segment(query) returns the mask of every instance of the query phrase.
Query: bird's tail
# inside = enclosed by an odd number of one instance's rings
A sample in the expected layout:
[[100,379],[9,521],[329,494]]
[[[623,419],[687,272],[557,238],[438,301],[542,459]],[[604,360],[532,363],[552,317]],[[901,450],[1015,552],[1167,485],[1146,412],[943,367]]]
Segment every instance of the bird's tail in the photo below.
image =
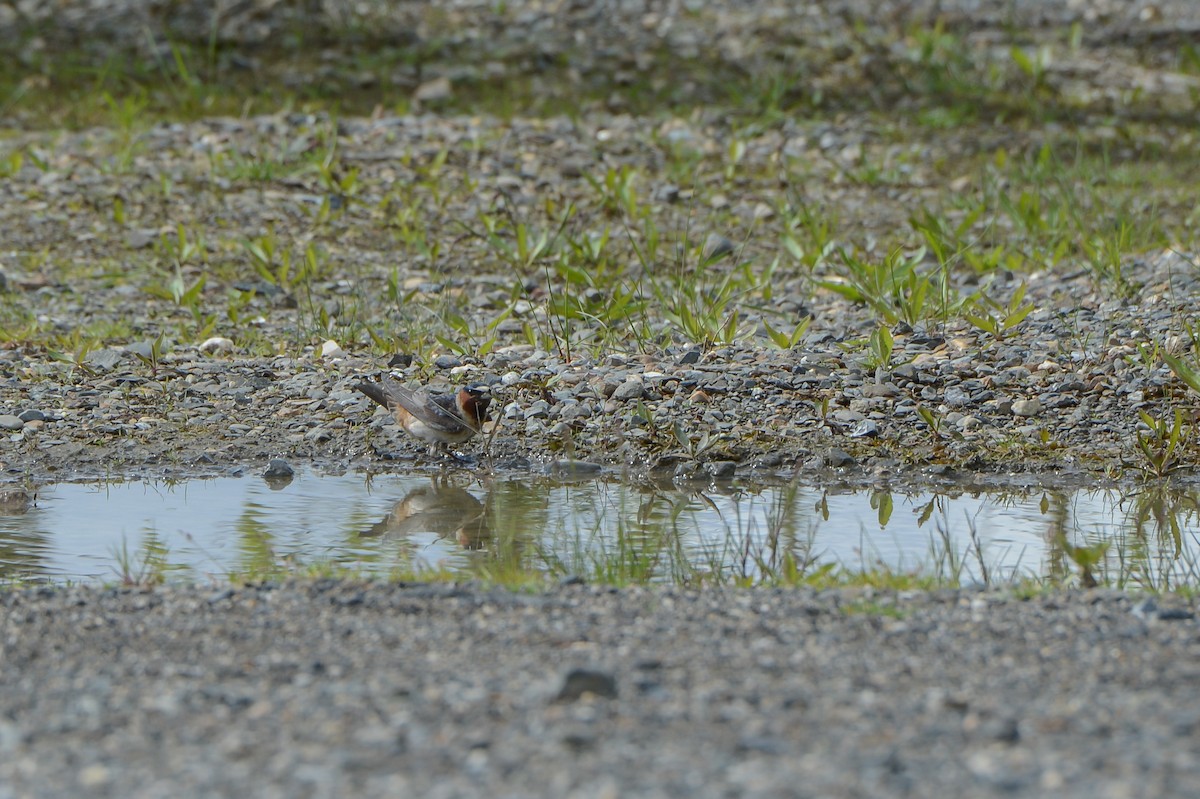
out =
[[352,387],[362,393],[379,405],[385,408],[390,408],[391,406],[386,386],[381,382],[360,382]]

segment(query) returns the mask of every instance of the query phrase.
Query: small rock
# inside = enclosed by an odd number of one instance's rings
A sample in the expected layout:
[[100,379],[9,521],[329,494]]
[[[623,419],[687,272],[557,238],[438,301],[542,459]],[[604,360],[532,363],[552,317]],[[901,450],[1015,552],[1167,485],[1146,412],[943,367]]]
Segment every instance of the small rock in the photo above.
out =
[[970,396],[967,391],[957,386],[952,386],[946,389],[944,396],[944,403],[949,407],[963,407],[969,404],[970,400]]
[[1135,604],[1131,609],[1132,614],[1139,618],[1146,619],[1151,618],[1158,612],[1158,605],[1156,601],[1153,597],[1148,597],[1143,600]]
[[390,358],[387,365],[391,369],[406,369],[411,366],[413,359],[412,354],[402,353],[397,353]]
[[417,88],[413,96],[414,100],[421,102],[439,101],[449,99],[452,95],[452,84],[448,77],[442,76],[423,83]]
[[858,462],[850,455],[842,450],[834,448],[827,453],[824,459],[825,464],[834,468],[842,468],[854,466]]
[[623,383],[618,386],[612,394],[612,399],[621,402],[626,402],[631,400],[640,399],[645,396],[645,388],[641,378],[636,376],[629,378]]
[[322,344],[321,351],[321,357],[327,359],[337,359],[346,357],[346,353],[336,341],[328,340]]
[[1195,618],[1195,614],[1191,611],[1184,608],[1163,608],[1158,611],[1157,619],[1164,621],[1190,621]]
[[571,702],[579,700],[586,694],[591,694],[599,698],[613,699],[617,697],[617,685],[615,677],[609,673],[596,670],[584,669],[574,669],[568,673],[564,679],[564,683],[555,700],[557,702]]
[[863,396],[873,398],[886,398],[898,396],[899,391],[895,386],[889,383],[870,383],[863,386],[861,390]]
[[225,353],[233,352],[235,348],[233,341],[227,338],[215,336],[207,339],[199,345],[200,352]]
[[84,360],[87,365],[95,369],[102,371],[110,371],[120,362],[123,356],[122,352],[111,348],[107,348],[88,353]]
[[145,360],[152,360],[155,356],[155,352],[154,343],[144,341],[142,342],[134,342],[125,346],[125,351]]
[[158,231],[151,229],[138,229],[130,232],[126,238],[126,244],[131,249],[142,249],[152,246],[158,239]]
[[46,420],[46,416],[42,411],[35,409],[26,409],[16,416],[23,422],[41,422]]
[[549,416],[550,404],[544,400],[536,400],[523,410],[523,417],[527,419],[542,418],[546,418]]
[[734,461],[715,461],[704,464],[704,470],[714,479],[721,480],[730,479],[735,475],[738,464]]
[[653,196],[656,201],[670,203],[677,202],[680,196],[680,191],[679,187],[672,184],[666,184],[659,187],[654,191]]
[[22,430],[24,423],[18,416],[10,414],[0,415],[0,429],[13,431]]
[[878,424],[874,421],[869,419],[865,419],[856,425],[849,435],[853,438],[866,437],[876,437],[879,435]]
[[283,459],[276,458],[271,460],[262,476],[268,480],[289,479],[294,476],[294,469]]
[[434,361],[434,366],[439,369],[444,370],[449,370],[462,365],[461,360],[455,356],[448,354],[441,354]]
[[1041,409],[1041,402],[1036,398],[1026,399],[1017,400],[1012,403],[1012,412],[1015,416],[1026,417],[1032,417],[1037,415]]
[[23,513],[33,505],[36,496],[23,489],[15,488],[0,490],[0,510],[7,515],[13,515]]
[[727,238],[716,233],[711,233],[707,237],[702,248],[701,256],[704,261],[714,260],[733,253],[735,250],[735,246],[733,242]]
[[604,468],[599,464],[590,462],[569,460],[556,460],[546,466],[546,473],[557,478],[581,478],[598,476]]

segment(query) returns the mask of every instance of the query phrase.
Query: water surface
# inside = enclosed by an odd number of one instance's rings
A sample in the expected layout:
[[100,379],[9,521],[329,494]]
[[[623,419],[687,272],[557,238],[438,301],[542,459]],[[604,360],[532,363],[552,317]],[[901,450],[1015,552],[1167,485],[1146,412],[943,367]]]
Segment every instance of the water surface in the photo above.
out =
[[1168,587],[1196,583],[1196,493],[1149,490],[1127,495],[1114,491],[901,494],[878,491],[837,492],[795,485],[710,487],[689,491],[599,479],[569,483],[527,476],[490,479],[306,474],[282,485],[256,477],[160,482],[51,485],[39,489],[33,504],[0,504],[0,577],[54,581],[117,581],[163,575],[167,579],[201,580],[272,576],[342,567],[366,576],[392,576],[437,569],[474,577],[535,573],[621,581],[675,581],[687,584],[755,580],[785,571],[809,573],[816,569],[880,570],[929,575],[967,583],[1008,581],[1023,576]]

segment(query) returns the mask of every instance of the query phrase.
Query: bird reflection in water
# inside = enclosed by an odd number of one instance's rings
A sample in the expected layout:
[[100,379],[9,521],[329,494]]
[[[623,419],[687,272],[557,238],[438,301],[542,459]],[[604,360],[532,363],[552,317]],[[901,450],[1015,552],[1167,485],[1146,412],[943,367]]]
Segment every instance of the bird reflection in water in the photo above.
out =
[[414,489],[392,507],[391,512],[380,521],[363,532],[363,536],[384,537],[405,537],[420,533],[432,533],[443,539],[454,539],[467,550],[478,550],[486,547],[493,536],[487,522],[486,505],[464,489],[433,478],[431,485]]

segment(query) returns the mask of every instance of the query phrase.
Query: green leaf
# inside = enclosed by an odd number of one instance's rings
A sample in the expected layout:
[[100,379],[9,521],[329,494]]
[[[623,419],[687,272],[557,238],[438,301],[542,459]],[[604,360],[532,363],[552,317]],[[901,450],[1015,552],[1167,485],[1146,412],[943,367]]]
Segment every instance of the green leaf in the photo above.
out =
[[816,283],[819,287],[832,291],[854,302],[861,302],[865,300],[863,293],[853,286],[848,284],[831,281],[818,280]]
[[1032,59],[1018,46],[1013,46],[1010,51],[1011,58],[1014,62],[1026,75],[1031,77],[1036,74],[1036,67]]
[[893,498],[891,492],[880,492],[878,495],[879,499],[877,504],[878,512],[878,519],[881,528],[885,528],[891,517],[894,506]]
[[1162,355],[1163,359],[1175,374],[1180,379],[1189,387],[1195,391],[1200,392],[1200,374],[1192,366],[1176,356],[1164,352]]

